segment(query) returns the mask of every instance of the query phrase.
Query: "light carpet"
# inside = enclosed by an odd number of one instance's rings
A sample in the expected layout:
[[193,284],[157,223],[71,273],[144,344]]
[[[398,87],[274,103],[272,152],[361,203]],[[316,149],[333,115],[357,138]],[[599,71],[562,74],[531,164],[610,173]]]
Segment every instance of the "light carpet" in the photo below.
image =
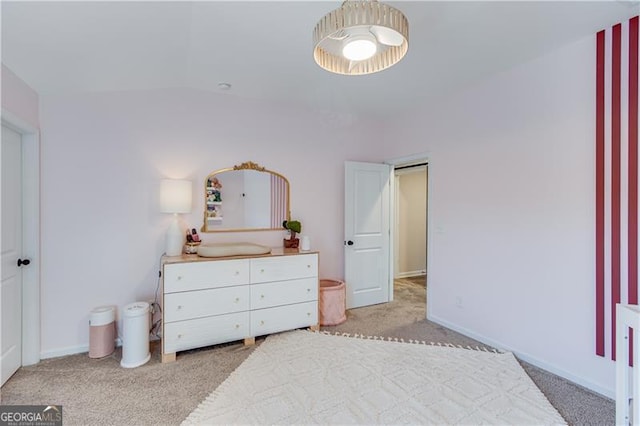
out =
[[454,347],[338,336],[304,331],[295,331],[270,336],[210,395],[188,416],[182,425],[221,424],[507,424],[565,424],[563,419],[526,374],[511,353],[500,353]]

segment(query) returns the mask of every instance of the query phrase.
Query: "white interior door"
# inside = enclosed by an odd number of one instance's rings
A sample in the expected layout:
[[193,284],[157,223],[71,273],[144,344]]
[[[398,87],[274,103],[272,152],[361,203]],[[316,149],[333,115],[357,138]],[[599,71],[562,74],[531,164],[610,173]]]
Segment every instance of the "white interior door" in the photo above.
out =
[[387,302],[389,301],[390,271],[389,265],[390,245],[390,204],[389,199],[390,189],[389,185],[391,169],[390,165],[353,162],[345,162],[345,272],[347,308],[352,308]]
[[0,289],[0,342],[1,350],[0,359],[1,383],[4,384],[16,371],[21,366],[22,350],[22,274],[17,262],[22,252],[22,172],[21,135],[2,125],[1,158],[1,258],[2,265]]

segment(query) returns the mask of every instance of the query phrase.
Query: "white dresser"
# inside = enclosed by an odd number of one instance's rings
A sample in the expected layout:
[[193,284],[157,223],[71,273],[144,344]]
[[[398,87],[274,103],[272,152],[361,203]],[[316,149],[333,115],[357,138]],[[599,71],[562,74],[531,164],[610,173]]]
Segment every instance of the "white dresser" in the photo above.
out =
[[253,344],[256,336],[305,327],[318,328],[318,254],[314,252],[292,252],[274,249],[273,254],[253,257],[213,258],[204,258],[193,255],[163,258],[162,343],[162,362],[173,361],[179,351],[244,339],[246,344]]

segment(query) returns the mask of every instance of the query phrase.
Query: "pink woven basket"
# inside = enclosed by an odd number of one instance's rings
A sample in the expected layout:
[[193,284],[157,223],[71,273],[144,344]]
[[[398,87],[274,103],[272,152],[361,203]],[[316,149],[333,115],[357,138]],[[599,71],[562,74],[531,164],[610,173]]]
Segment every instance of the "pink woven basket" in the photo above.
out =
[[320,281],[319,304],[320,317],[319,321],[321,325],[337,325],[346,321],[346,299],[345,282],[337,280],[322,279]]

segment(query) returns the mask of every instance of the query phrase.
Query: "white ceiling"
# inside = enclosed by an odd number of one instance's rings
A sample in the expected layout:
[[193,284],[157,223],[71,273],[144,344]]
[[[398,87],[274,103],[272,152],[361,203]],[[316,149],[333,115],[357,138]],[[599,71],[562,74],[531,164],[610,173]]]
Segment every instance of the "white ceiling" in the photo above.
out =
[[369,76],[344,76],[331,74],[316,66],[312,54],[312,31],[317,21],[326,13],[340,6],[341,0],[310,1],[108,2],[15,2],[3,0],[1,4],[2,20],[2,62],[41,94],[183,87],[219,91],[218,82],[228,82],[233,85],[227,94],[357,114],[392,114],[465,87],[493,73],[499,72],[638,14],[640,10],[638,1],[616,0],[603,1],[473,2],[391,1],[387,2],[404,12],[410,23],[409,52],[401,62],[390,69]]

